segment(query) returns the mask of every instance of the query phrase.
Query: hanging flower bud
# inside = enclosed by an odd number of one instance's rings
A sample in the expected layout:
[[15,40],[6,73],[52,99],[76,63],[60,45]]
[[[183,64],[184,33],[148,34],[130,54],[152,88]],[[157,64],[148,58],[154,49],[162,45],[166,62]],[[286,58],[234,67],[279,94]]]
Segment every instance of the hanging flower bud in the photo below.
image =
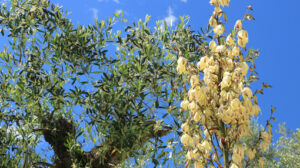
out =
[[242,29],[242,30],[239,31],[237,36],[238,38],[238,45],[242,47],[243,49],[245,47],[248,42],[248,35],[247,31],[246,31]]
[[187,63],[187,59],[183,57],[179,57],[178,61],[177,70],[179,74],[186,73],[187,71],[186,67]]
[[224,33],[225,29],[223,25],[221,24],[220,24],[216,26],[213,31],[214,31],[214,33],[218,36],[222,35]]
[[204,168],[205,166],[205,162],[204,164],[202,160],[198,160],[200,161],[196,161],[194,164],[194,168]]
[[233,99],[230,103],[230,108],[234,111],[239,110],[241,105],[241,103],[239,99],[237,98]]
[[245,150],[243,146],[240,144],[235,144],[233,150],[232,161],[237,164],[240,164],[242,159],[244,158],[244,150]]
[[184,133],[188,133],[190,131],[190,127],[189,127],[188,123],[183,123],[181,126],[181,128]]
[[252,91],[249,87],[245,87],[242,91],[242,94],[244,99],[249,98],[253,97],[252,96]]
[[231,49],[227,49],[227,56],[232,59],[234,58],[232,57],[234,57]]
[[235,56],[239,56],[240,55],[240,51],[239,47],[235,46],[236,47],[233,47],[232,51],[232,55]]
[[244,62],[241,64],[242,74],[244,76],[247,74],[249,67],[247,63],[245,62]]
[[215,15],[220,18],[221,17],[223,12],[219,6],[216,6],[214,10],[213,15]]
[[198,151],[198,149],[194,149],[192,152],[192,158],[196,158],[200,155]]
[[190,83],[192,88],[199,84],[199,76],[197,75],[192,75],[191,80],[190,78]]
[[215,41],[213,40],[209,43],[209,47],[212,52],[215,52],[217,46]]
[[185,146],[192,146],[193,144],[193,139],[191,138],[192,137],[187,134],[183,134],[181,138],[181,143]]
[[[248,111],[249,115],[254,116],[254,114],[250,111],[252,111],[252,107],[253,107],[251,100],[247,97],[244,97],[244,94],[243,96],[244,98],[243,105]],[[251,93],[252,95],[252,92]]]
[[241,20],[237,20],[235,24],[235,28],[239,30],[240,29],[242,29],[242,21]]
[[203,71],[204,68],[206,68],[209,60],[209,57],[208,56],[204,56],[204,58],[203,56],[197,64],[197,68],[201,71]]
[[186,155],[186,159],[188,160],[192,160],[193,158],[192,151],[189,150]]
[[201,121],[199,120],[201,119],[200,112],[196,112],[193,118],[195,122]]
[[250,160],[251,160],[255,157],[256,151],[257,150],[248,148],[245,153],[246,155],[249,159]]
[[217,20],[213,17],[215,16],[211,16],[209,21],[209,25],[213,27],[217,26]]
[[229,34],[226,39],[226,44],[230,46],[234,44],[234,42],[231,34]]
[[260,111],[261,111],[260,107],[256,104],[255,104],[252,109],[252,113],[257,116]]
[[216,48],[216,52],[221,53],[223,53],[226,49],[227,48],[223,45],[218,45]]
[[225,71],[231,71],[232,70],[234,66],[234,61],[233,63],[232,59],[228,58],[225,58],[223,68]]
[[262,150],[262,151],[266,152],[269,148],[270,144],[268,142],[264,142],[264,141],[260,143],[260,147]]
[[219,0],[210,0],[210,4],[212,5],[219,6]]
[[268,132],[264,131],[262,132],[261,133],[261,137],[263,140],[263,141],[267,142],[271,142],[271,136]]
[[187,110],[188,109],[189,101],[187,100],[183,100],[185,101],[182,101],[180,107],[182,108],[180,109]]
[[232,163],[230,167],[231,168],[240,168],[234,163]]
[[227,6],[228,8],[230,0],[222,0],[223,2],[223,6]]
[[188,105],[188,109],[192,112],[196,112],[198,110],[198,106],[195,101],[193,101]]
[[207,140],[204,140],[199,147],[200,147],[200,150],[203,150],[209,152],[212,150],[212,146],[210,144]]
[[209,65],[207,66],[214,66],[216,62],[214,58],[212,57],[210,57],[207,64]]
[[229,72],[225,72],[223,76],[222,82],[220,83],[221,87],[221,89],[225,88],[230,86],[231,82],[231,74]]
[[191,101],[195,100],[196,96],[196,89],[189,89],[188,94],[189,101]]

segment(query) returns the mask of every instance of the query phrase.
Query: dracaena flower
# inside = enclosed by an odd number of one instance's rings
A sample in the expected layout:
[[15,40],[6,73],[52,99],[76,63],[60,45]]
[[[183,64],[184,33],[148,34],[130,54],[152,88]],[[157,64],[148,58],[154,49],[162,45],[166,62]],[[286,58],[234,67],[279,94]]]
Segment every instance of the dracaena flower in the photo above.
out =
[[203,71],[204,68],[206,68],[209,60],[209,57],[208,56],[204,56],[204,58],[203,56],[197,64],[197,68],[201,71]]
[[231,34],[229,34],[226,39],[226,44],[230,46],[234,44],[234,42]]
[[242,21],[241,20],[237,20],[234,27],[239,30],[240,29],[242,29]]
[[216,52],[221,53],[225,52],[226,51],[226,47],[223,45],[218,45],[216,48]]
[[191,136],[187,134],[183,134],[181,138],[181,143],[185,146],[192,146],[193,144],[193,140]]
[[240,51],[239,47],[235,46],[234,46],[232,50],[232,55],[235,56],[239,56],[240,55]]
[[238,36],[238,45],[244,48],[248,42],[248,32],[242,29],[238,32],[237,38]]
[[189,101],[187,100],[183,100],[185,101],[182,101],[180,106],[183,110],[187,110],[188,109]]
[[181,128],[184,133],[188,133],[190,130],[189,124],[187,123],[183,123],[181,126]]
[[214,16],[211,16],[209,20],[209,25],[213,27],[217,26],[217,21]]
[[186,67],[187,63],[187,59],[183,57],[179,57],[178,61],[177,70],[179,74],[186,73],[187,71]]
[[252,91],[249,87],[245,87],[242,91],[242,95],[244,99],[249,98],[253,97],[252,96]]
[[214,31],[214,33],[218,36],[222,35],[224,33],[225,29],[223,25],[221,24],[220,24],[216,26],[213,31]]
[[209,44],[209,47],[212,52],[215,52],[217,46],[216,42],[212,40]]
[[223,76],[223,77],[222,81],[220,85],[221,85],[221,89],[225,88],[230,86],[231,82],[231,74],[229,72],[225,72]]

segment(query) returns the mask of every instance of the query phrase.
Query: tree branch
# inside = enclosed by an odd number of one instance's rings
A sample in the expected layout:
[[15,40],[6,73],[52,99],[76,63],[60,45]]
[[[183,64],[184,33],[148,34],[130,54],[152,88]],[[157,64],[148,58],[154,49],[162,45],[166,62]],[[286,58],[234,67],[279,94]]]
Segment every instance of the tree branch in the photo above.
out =
[[[89,159],[91,164],[93,168],[99,168],[97,167],[106,168],[111,168],[115,167],[123,161],[127,159],[128,158],[130,154],[129,152],[125,154],[125,155],[117,151],[112,147],[115,146],[119,146],[115,144],[119,144],[118,139],[115,139],[115,141],[109,142],[107,141],[101,144],[101,146],[96,146],[87,154],[88,158],[92,158],[94,159]],[[134,142],[132,151],[133,150],[137,150],[142,146],[139,146],[142,145],[151,139],[157,137],[161,137],[167,135],[171,130],[170,128],[157,130],[157,131],[153,128],[156,123],[155,121],[148,121],[144,124],[144,128],[149,128],[148,134],[147,134],[140,139],[138,139]],[[105,151],[103,156],[103,151],[100,150],[102,146],[109,146],[110,148]],[[134,145],[136,144],[140,144],[140,145]]]
[[[121,149],[120,139],[121,137],[108,140],[105,141],[99,146],[94,147],[90,152],[85,152],[83,153],[79,152],[71,154],[71,152],[66,146],[67,139],[70,138],[70,135],[75,135],[74,123],[61,117],[61,118],[53,121],[45,120],[43,122],[45,129],[39,129],[39,131],[42,131],[46,141],[51,145],[54,150],[56,158],[55,161],[55,168],[67,168],[71,167],[74,162],[77,161],[83,166],[89,165],[93,168],[112,168],[119,164],[130,156],[130,152],[122,153],[115,149]],[[171,129],[169,128],[156,130],[155,127],[156,121],[146,121],[140,125],[141,129],[145,129],[148,128],[147,133],[141,138],[136,138],[136,140],[130,144],[132,148],[131,151],[137,150],[142,147],[142,145],[151,139],[157,137],[161,137],[168,134]]]
[[42,166],[46,166],[51,168],[55,168],[55,165],[49,164],[51,163],[41,162],[36,162],[31,165],[35,166],[42,165]]

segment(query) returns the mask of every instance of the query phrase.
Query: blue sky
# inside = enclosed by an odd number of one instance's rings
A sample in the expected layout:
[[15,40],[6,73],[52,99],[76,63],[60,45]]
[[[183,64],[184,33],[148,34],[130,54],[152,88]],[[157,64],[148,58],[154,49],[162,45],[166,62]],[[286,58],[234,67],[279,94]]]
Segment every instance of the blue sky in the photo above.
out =
[[[300,111],[298,106],[300,92],[299,88],[300,76],[300,72],[299,67],[300,57],[298,49],[300,48],[299,19],[298,6],[300,5],[300,1],[296,0],[283,1],[279,0],[231,0],[230,7],[224,9],[227,14],[229,21],[226,27],[232,28],[236,20],[244,16],[245,10],[248,5],[252,5],[254,9],[253,14],[255,21],[247,21],[243,26],[249,33],[249,41],[248,48],[258,48],[261,54],[257,61],[257,70],[261,80],[253,87],[260,87],[262,82],[270,83],[274,88],[265,91],[263,96],[259,96],[259,102],[264,116],[260,116],[260,124],[266,119],[270,112],[271,104],[277,108],[275,115],[277,122],[273,127],[278,129],[278,123],[286,122],[288,128],[294,130],[300,127]],[[128,25],[141,18],[144,19],[147,14],[151,16],[153,27],[156,20],[165,20],[170,23],[176,24],[180,16],[190,15],[190,24],[194,30],[198,30],[202,26],[206,26],[213,9],[209,4],[209,0],[112,0],[65,0],[63,1],[56,0],[54,1],[72,13],[68,16],[75,24],[93,24],[95,16],[99,19],[105,19],[117,11],[124,10],[124,16],[128,21]]]

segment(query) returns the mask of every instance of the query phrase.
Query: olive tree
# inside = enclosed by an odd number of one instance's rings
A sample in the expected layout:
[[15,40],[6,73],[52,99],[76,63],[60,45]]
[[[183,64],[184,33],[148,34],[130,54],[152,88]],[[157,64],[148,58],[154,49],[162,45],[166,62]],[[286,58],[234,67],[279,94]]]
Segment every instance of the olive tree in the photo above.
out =
[[272,149],[271,150],[267,152],[268,164],[267,162],[266,167],[275,168],[285,168],[296,167],[300,167],[300,129],[298,128],[294,131],[287,131],[287,129],[285,125],[285,123],[284,123],[279,126],[279,130],[278,131],[281,135],[277,141],[272,145]]
[[[136,158],[146,153],[150,156],[153,165],[163,164],[168,160],[167,143],[174,144],[178,139],[181,116],[178,107],[178,101],[182,98],[183,78],[176,73],[177,57],[179,52],[190,53],[189,62],[195,62],[203,54],[201,48],[205,47],[204,39],[200,33],[194,33],[186,23],[186,17],[181,18],[182,22],[174,29],[169,29],[166,23],[157,22],[155,29],[148,27],[149,16],[127,27],[123,30],[116,31],[112,26],[126,21],[120,12],[105,20],[96,20],[94,24],[86,26],[81,25],[75,26],[67,17],[67,12],[47,0],[12,0],[7,3],[1,4],[0,13],[0,32],[5,42],[1,47],[0,58],[0,158],[0,167],[114,167],[131,158]],[[178,164],[182,160],[180,152],[173,148]],[[50,148],[37,150],[38,146],[42,149],[46,142]],[[161,139],[168,134],[174,138]]]

